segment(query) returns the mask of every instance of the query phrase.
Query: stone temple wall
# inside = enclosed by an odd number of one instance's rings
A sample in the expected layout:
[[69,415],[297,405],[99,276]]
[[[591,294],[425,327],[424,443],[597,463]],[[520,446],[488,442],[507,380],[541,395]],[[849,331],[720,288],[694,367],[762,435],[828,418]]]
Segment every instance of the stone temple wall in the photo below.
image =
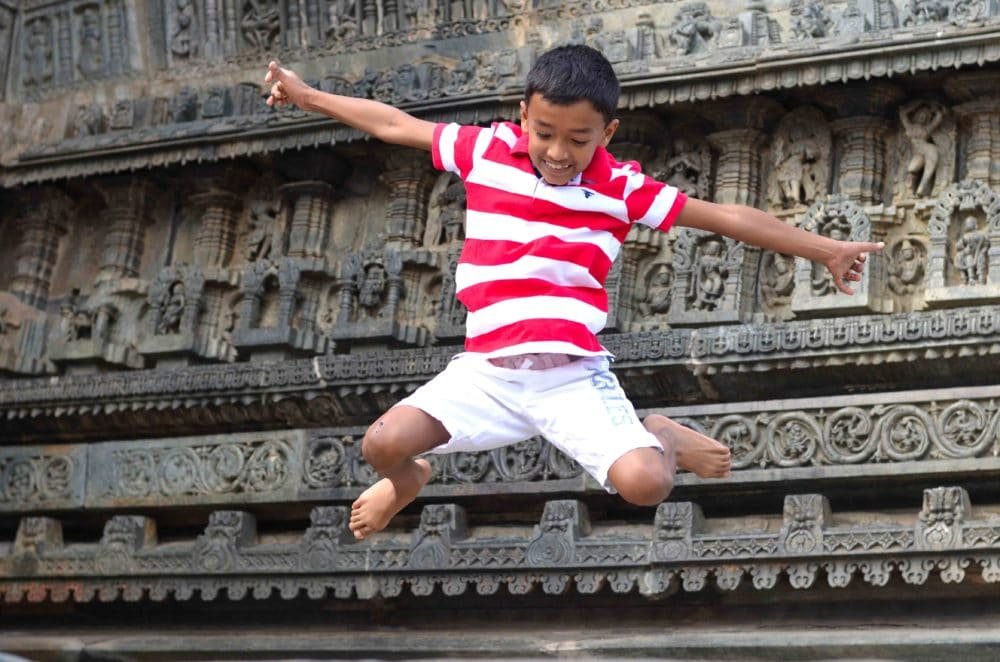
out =
[[[660,593],[772,589],[780,578],[798,589],[898,580],[922,586],[929,575],[962,586],[1000,581],[1000,496],[992,486],[1000,472],[996,371],[1000,329],[1000,3],[995,0],[797,0],[688,2],[629,0],[0,0],[0,593],[11,604],[173,599],[238,600],[249,594],[365,602],[374,597],[496,591]],[[434,478],[420,501],[374,542],[358,544],[345,533],[345,507],[375,477],[358,452],[364,425],[439,371],[460,348],[465,312],[454,299],[454,271],[463,236],[464,187],[416,150],[387,146],[319,116],[265,106],[262,79],[268,60],[277,58],[323,90],[383,100],[430,120],[475,123],[515,118],[526,72],[539,52],[570,41],[604,51],[622,79],[621,126],[610,151],[699,198],[765,208],[789,223],[826,236],[887,242],[884,254],[870,256],[859,292],[843,296],[815,265],[693,230],[633,229],[609,278],[612,314],[602,342],[616,354],[619,379],[642,411],[663,411],[731,446],[735,477],[722,482],[682,475],[671,501],[654,512],[625,509],[539,438],[488,453],[436,458]],[[874,513],[899,507],[888,523]]]

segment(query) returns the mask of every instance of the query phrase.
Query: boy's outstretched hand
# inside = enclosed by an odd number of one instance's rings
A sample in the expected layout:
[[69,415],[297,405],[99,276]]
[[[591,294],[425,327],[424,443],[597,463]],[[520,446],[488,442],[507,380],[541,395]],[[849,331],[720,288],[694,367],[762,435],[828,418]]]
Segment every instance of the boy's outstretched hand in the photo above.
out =
[[286,104],[292,104],[304,109],[303,104],[306,95],[311,88],[303,82],[301,78],[291,70],[280,67],[272,60],[268,66],[268,70],[265,76],[264,82],[271,85],[270,92],[266,102],[270,106],[280,106]]
[[839,241],[833,253],[823,262],[833,276],[833,282],[840,291],[851,296],[854,292],[846,281],[860,281],[868,253],[873,252],[881,252],[884,248],[884,243]]

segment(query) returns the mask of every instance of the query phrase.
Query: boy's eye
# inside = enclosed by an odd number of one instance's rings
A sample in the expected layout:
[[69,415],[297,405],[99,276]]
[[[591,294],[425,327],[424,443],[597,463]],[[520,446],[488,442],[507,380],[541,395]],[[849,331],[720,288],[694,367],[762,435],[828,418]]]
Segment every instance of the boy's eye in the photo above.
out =
[[539,132],[536,132],[536,136],[539,138],[543,139],[547,139],[552,136],[551,135],[551,134]]
[[588,141],[575,139],[571,141],[576,145],[579,146],[583,146],[587,144],[587,142]]

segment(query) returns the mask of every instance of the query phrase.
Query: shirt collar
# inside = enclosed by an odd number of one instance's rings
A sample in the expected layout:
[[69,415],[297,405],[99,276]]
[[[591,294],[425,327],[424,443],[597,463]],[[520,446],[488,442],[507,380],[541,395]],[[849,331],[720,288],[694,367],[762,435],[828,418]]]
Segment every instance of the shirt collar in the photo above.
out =
[[[609,162],[610,156],[605,147],[601,146],[596,149],[591,161],[585,170],[572,179],[567,185],[598,184],[608,181],[611,174],[611,168]],[[515,132],[518,136],[510,153],[517,156],[528,155],[528,134],[521,131],[520,125],[514,125],[518,128]]]

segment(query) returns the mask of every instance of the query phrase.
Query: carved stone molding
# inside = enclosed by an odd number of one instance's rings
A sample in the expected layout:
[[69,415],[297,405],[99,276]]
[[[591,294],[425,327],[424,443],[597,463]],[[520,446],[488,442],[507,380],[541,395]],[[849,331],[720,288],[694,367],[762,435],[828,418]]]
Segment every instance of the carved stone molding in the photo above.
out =
[[[925,489],[921,512],[876,518],[857,512],[841,520],[820,494],[786,495],[780,529],[750,524],[718,530],[703,518],[697,504],[681,502],[660,504],[652,526],[638,522],[613,527],[590,521],[585,504],[570,500],[547,502],[540,523],[532,528],[509,524],[491,528],[487,538],[466,528],[464,511],[455,504],[425,505],[418,529],[410,536],[387,532],[373,542],[356,543],[346,536],[343,512],[328,508],[316,509],[306,535],[296,542],[263,542],[258,537],[255,517],[246,511],[214,511],[204,532],[194,540],[157,544],[154,523],[142,517],[111,519],[100,544],[64,543],[58,519],[23,517],[15,539],[0,560],[0,592],[8,602],[115,600],[187,600],[197,590],[202,600],[212,600],[224,593],[228,599],[266,598],[275,591],[288,600],[305,590],[310,599],[396,597],[405,584],[416,597],[430,595],[437,587],[447,596],[459,596],[471,588],[487,596],[503,585],[516,596],[539,586],[544,593],[594,593],[604,587],[618,594],[638,590],[645,596],[700,591],[711,585],[725,591],[774,589],[781,578],[800,591],[824,581],[832,588],[843,588],[855,581],[879,588],[895,576],[912,585],[924,585],[932,576],[950,584],[967,581],[1000,582],[1000,530],[994,518],[972,512],[967,492],[958,486]],[[108,552],[119,562],[109,577]]]
[[[246,432],[151,440],[100,441],[59,446],[11,446],[0,452],[0,512],[49,512],[79,508],[144,507],[177,507],[198,504],[285,503],[322,500],[351,500],[378,478],[360,453],[364,427],[320,427],[276,432]],[[819,479],[843,480],[892,476],[896,481],[916,480],[924,473],[948,472],[952,476],[1000,471],[996,457],[1000,416],[994,402],[1000,395],[996,386],[776,401],[748,402],[653,409],[725,443],[732,450],[735,483],[754,483],[760,488],[786,480]],[[514,493],[588,492],[600,489],[576,464],[537,437],[487,452],[431,456],[432,476],[422,495],[427,498]],[[293,400],[277,406],[287,425],[300,422]],[[727,487],[726,483],[710,483],[682,471],[677,484]],[[314,404],[317,426],[335,413]]]

